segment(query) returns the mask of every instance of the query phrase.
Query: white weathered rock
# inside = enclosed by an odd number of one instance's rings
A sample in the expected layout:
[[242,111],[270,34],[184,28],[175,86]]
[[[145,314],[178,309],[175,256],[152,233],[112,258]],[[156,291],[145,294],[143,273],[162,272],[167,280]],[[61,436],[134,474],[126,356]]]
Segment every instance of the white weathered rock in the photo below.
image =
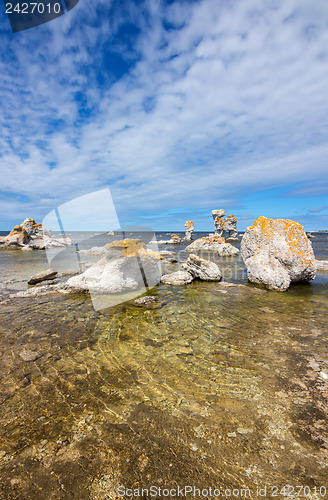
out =
[[265,285],[267,288],[282,291],[286,291],[292,282],[307,281],[314,279],[316,270],[315,259],[311,243],[305,233],[303,226],[296,222],[290,220],[280,219],[275,220],[264,217],[259,217],[252,226],[247,228],[241,243],[241,255],[246,265],[249,281],[259,284]]
[[47,231],[41,223],[36,223],[31,217],[23,221],[19,226],[15,226],[13,230],[5,237],[1,239],[0,244],[2,248],[18,247],[27,250],[28,248],[33,249],[42,249],[56,247],[61,247],[70,246],[72,243],[69,238],[54,238],[50,236],[50,231]]
[[192,239],[192,235],[194,231],[194,223],[191,221],[186,221],[185,226],[185,241],[191,241]]
[[197,239],[184,249],[189,252],[204,251],[215,251],[218,255],[223,256],[234,256],[238,254],[239,250],[231,244],[225,242],[224,238],[222,238],[216,235],[210,235],[205,237]]
[[326,260],[317,260],[315,261],[316,269],[322,271],[328,271],[328,261]]
[[[122,257],[118,259],[109,260],[104,257],[81,274],[73,277],[68,280],[66,284],[72,291],[81,292],[87,292],[101,294],[114,294],[136,290],[142,287],[148,286],[152,286],[159,281],[159,273],[157,261],[150,257]],[[143,278],[146,277],[146,282]]]
[[193,277],[190,273],[184,270],[182,270],[169,274],[163,275],[161,278],[161,282],[164,284],[176,285],[180,285],[187,284],[192,282],[194,278]]
[[90,267],[82,273],[69,279],[66,284],[66,288],[78,292],[88,292],[98,294],[114,294],[132,291],[145,287],[152,287],[159,282],[160,276],[160,269],[158,262],[162,257],[157,253],[151,250],[147,249],[146,245],[135,240],[126,239],[120,240],[107,244],[108,255],[104,257]]
[[166,250],[162,250],[158,252],[160,253],[159,254],[163,257],[174,257],[176,254],[177,253],[172,251]]
[[220,281],[222,277],[221,272],[218,266],[214,263],[210,261],[201,258],[194,254],[190,254],[186,262],[182,264],[183,269],[187,271],[195,277],[205,281]]

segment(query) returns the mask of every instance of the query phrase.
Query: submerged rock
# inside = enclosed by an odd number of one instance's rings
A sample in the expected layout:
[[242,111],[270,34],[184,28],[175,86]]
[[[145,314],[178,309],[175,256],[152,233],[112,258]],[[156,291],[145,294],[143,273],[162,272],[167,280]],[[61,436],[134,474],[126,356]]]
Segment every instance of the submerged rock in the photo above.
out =
[[136,299],[132,302],[134,306],[140,307],[144,307],[148,309],[150,309],[161,308],[166,302],[165,300],[160,298],[156,296],[144,296],[137,299]]
[[218,266],[214,263],[210,261],[201,258],[194,254],[190,254],[186,262],[182,265],[184,270],[185,270],[195,277],[205,281],[219,281],[222,279],[221,272]]
[[264,285],[270,289],[281,291],[286,291],[292,282],[308,281],[315,278],[316,263],[311,243],[307,237],[302,225],[294,221],[283,219],[274,220],[266,217],[259,217],[252,226],[248,227],[243,237],[241,244],[241,255],[246,265],[249,281],[258,284]]
[[203,237],[196,240],[187,246],[185,250],[189,252],[202,251],[213,251],[217,252],[221,256],[233,256],[238,254],[239,250],[235,247],[229,243],[225,242],[224,238],[220,237],[216,235],[208,235],[210,236]]
[[56,271],[52,269],[47,269],[49,270],[44,271],[32,276],[31,277],[28,281],[29,286],[30,285],[34,285],[41,282],[48,280],[52,280],[56,278],[57,276],[57,271]]
[[176,285],[180,285],[187,284],[192,282],[194,278],[190,273],[184,270],[179,270],[179,271],[172,273],[164,275],[161,278],[161,282],[164,284]]

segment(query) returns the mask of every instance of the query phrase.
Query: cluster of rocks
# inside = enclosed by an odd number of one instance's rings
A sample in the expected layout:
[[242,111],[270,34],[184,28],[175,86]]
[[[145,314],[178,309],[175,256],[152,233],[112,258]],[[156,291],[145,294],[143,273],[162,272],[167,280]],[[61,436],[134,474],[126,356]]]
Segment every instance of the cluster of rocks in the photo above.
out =
[[214,220],[215,231],[215,235],[221,237],[228,233],[227,240],[233,241],[237,241],[238,239],[237,223],[238,219],[234,215],[230,215],[224,219],[225,215],[225,211],[222,209],[218,210],[212,210],[212,216]]
[[205,281],[220,281],[222,278],[221,272],[218,266],[213,262],[203,259],[198,256],[194,254],[190,254],[186,262],[181,265],[182,269],[176,272],[164,275],[161,278],[161,282],[165,284],[175,285],[179,285],[191,283],[195,279],[199,279]]
[[284,291],[288,289],[291,283],[298,282],[306,282],[315,278],[317,264],[316,263],[311,243],[306,234],[302,225],[294,221],[283,219],[274,220],[266,217],[258,217],[252,226],[248,227],[243,237],[241,244],[241,255],[247,269],[248,278],[250,282],[266,286],[267,288],[280,291]]
[[0,248],[20,248],[24,250],[45,249],[45,248],[71,246],[72,242],[69,238],[55,238],[51,237],[51,232],[47,230],[41,223],[36,223],[34,219],[30,218],[26,218],[20,225],[16,225],[8,235],[0,238]]

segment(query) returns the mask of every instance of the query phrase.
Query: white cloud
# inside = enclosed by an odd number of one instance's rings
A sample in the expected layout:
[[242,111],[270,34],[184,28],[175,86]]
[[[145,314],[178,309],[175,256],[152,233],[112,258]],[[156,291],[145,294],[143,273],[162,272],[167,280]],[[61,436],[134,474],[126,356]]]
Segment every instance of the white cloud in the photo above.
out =
[[[138,57],[138,62],[116,82],[111,64],[111,50],[124,51],[124,40],[115,38],[126,18],[117,14],[112,18],[108,7],[102,4],[106,15],[101,16],[90,1],[82,2],[67,15],[42,27],[15,36],[8,47],[16,63],[15,67],[8,55],[2,55],[1,72],[5,75],[0,95],[5,101],[2,118],[4,133],[1,143],[2,191],[27,195],[40,217],[56,205],[109,184],[119,214],[131,220],[136,212],[164,213],[167,206],[203,209],[228,201],[237,204],[244,192],[296,182],[308,182],[326,178],[327,162],[328,11],[323,0],[310,7],[307,1],[288,0],[282,3],[271,1],[261,4],[254,0],[225,2],[203,0],[195,3],[177,2],[166,7],[159,1],[145,3],[146,16],[130,1],[127,19],[139,25],[142,32],[128,49],[127,60]],[[81,104],[75,98],[76,91],[84,95],[90,109],[84,118],[79,115]],[[21,213],[22,207],[17,201],[16,212]],[[165,31],[164,21],[173,27]],[[103,74],[105,83],[99,81]]]

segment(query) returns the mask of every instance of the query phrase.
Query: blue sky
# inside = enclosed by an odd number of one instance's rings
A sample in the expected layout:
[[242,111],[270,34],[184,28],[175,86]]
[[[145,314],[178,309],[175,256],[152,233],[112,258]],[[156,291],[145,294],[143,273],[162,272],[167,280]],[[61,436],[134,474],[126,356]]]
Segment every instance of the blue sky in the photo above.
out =
[[261,215],[288,218],[301,222],[307,230],[328,229],[328,6],[327,0],[265,0],[196,0],[191,1],[125,0],[80,0],[79,4],[67,14],[42,26],[14,34],[2,9],[0,18],[1,64],[0,209],[0,230],[7,230],[28,216],[40,221],[54,208],[75,198],[109,187],[121,225],[147,225],[156,230],[183,230],[185,220],[193,219],[196,230],[214,230],[210,210],[222,208],[238,217],[240,231]]

